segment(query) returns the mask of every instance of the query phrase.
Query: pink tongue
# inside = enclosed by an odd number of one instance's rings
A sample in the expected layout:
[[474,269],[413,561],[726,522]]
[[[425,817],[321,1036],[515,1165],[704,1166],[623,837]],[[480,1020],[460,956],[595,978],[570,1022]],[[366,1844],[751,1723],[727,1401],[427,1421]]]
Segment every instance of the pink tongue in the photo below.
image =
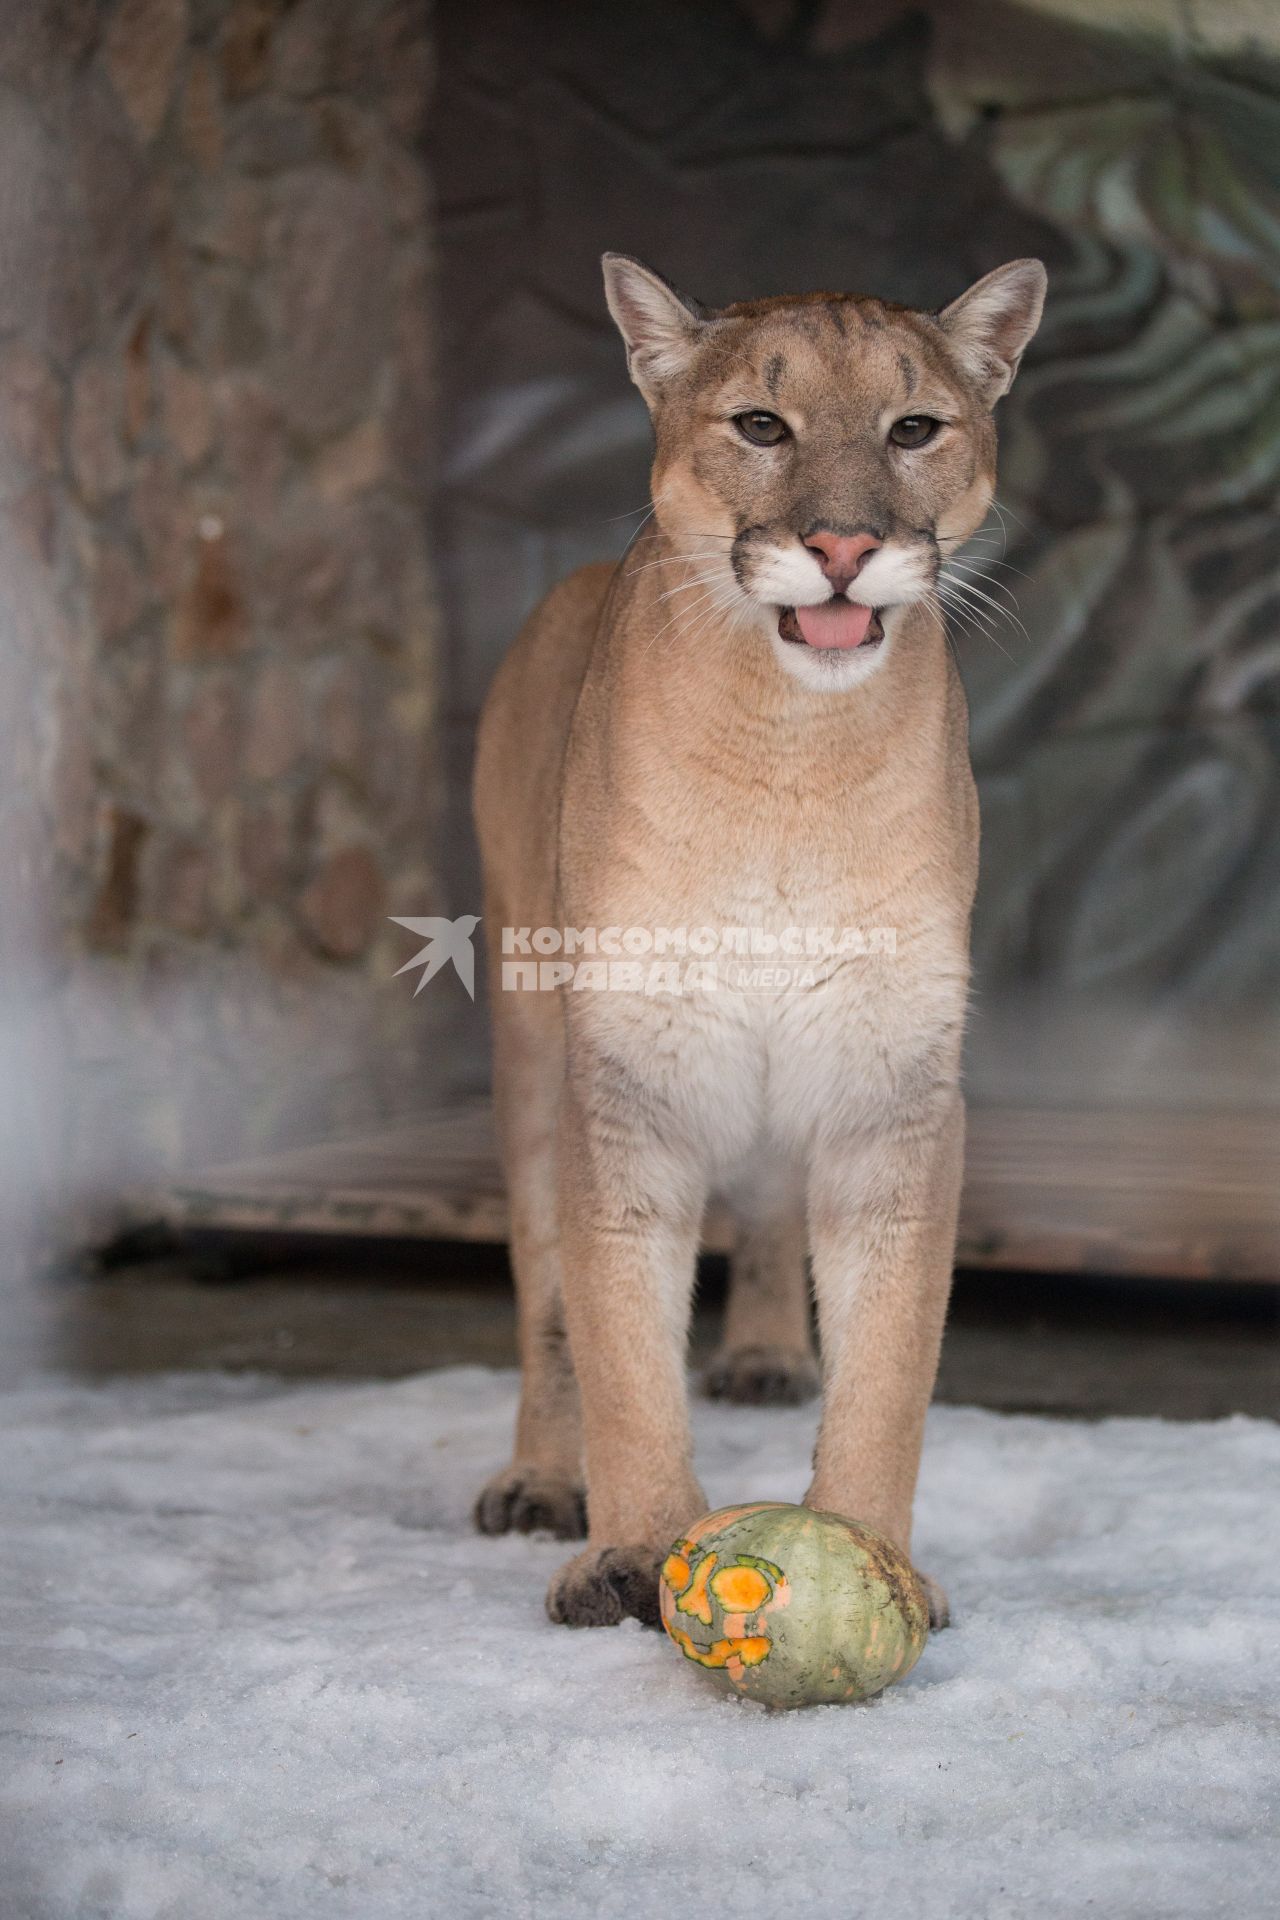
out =
[[795,616],[803,638],[811,647],[825,649],[852,649],[860,645],[866,638],[873,614],[871,607],[839,599],[834,599],[820,605],[796,606]]

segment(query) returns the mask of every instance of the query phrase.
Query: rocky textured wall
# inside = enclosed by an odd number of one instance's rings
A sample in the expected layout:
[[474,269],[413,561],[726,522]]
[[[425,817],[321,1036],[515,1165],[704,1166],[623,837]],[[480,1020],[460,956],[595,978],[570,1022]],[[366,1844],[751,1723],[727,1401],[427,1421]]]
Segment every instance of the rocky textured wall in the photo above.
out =
[[0,26],[0,688],[8,1003],[0,1011],[21,1098],[5,1117],[17,1160],[50,1195],[107,1191],[162,1166],[229,1155],[398,1111],[414,1101],[431,1069],[431,1010],[387,984],[405,944],[385,915],[433,910],[435,619],[422,512],[429,429],[430,213],[421,151],[431,77],[427,9],[374,0],[7,0]]
[[979,598],[953,635],[968,686],[985,823],[970,1083],[981,1099],[1025,1102],[1275,1105],[1280,1094],[1280,539],[1275,512],[1280,453],[1280,34],[1266,9],[1141,0],[1022,7],[970,0],[904,7],[893,0],[723,0],[612,11],[569,2],[538,18],[510,0],[481,0],[442,14],[439,171],[443,348],[452,371],[441,523],[442,584],[455,650],[449,698],[455,757],[462,765],[482,688],[526,609],[562,570],[619,552],[646,501],[650,434],[600,295],[598,256],[605,247],[633,251],[709,302],[832,284],[938,306],[1000,260],[1035,251],[1051,268],[1046,320],[1002,415],[1001,507],[962,564]]

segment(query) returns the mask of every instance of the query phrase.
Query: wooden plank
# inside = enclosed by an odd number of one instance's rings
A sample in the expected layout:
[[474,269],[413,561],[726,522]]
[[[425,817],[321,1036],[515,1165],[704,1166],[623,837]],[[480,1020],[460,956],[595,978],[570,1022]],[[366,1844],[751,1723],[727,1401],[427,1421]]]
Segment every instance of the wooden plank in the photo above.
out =
[[[971,1112],[958,1259],[967,1265],[1180,1277],[1280,1280],[1280,1115],[1270,1114],[990,1109]],[[171,1188],[137,1210],[174,1227],[500,1241],[507,1235],[507,1209],[497,1162],[489,1102],[472,1099],[416,1123],[351,1140],[232,1164]],[[705,1244],[721,1251],[731,1243],[731,1225],[715,1211],[706,1223]]]

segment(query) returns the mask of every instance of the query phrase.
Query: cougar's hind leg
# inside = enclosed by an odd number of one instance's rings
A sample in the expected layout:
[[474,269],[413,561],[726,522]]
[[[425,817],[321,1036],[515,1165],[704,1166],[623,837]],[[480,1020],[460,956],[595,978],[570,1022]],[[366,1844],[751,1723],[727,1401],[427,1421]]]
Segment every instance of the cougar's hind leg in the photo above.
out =
[[739,1231],[730,1262],[729,1290],[720,1345],[704,1376],[704,1390],[711,1397],[749,1405],[795,1405],[814,1397],[819,1387],[819,1372],[812,1338],[804,1192],[801,1177],[789,1173],[770,1182],[741,1185],[729,1196]]

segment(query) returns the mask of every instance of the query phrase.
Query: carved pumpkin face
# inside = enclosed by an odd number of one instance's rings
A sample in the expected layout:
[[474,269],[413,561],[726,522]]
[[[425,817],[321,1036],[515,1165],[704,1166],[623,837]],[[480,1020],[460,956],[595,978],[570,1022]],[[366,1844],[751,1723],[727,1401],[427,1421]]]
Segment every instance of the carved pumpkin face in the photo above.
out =
[[[721,1538],[725,1526],[767,1509],[775,1503],[759,1503],[709,1515],[673,1546],[663,1566],[660,1581],[660,1605],[664,1627],[685,1657],[704,1667],[723,1671],[738,1686],[746,1669],[761,1666],[774,1645],[768,1615],[789,1605],[792,1595],[786,1576],[776,1562],[748,1552],[727,1550]],[[702,1539],[710,1530],[716,1538]]]
[[662,1618],[667,1631],[686,1657],[708,1668],[727,1668],[736,1679],[743,1668],[760,1665],[773,1647],[765,1618],[772,1607],[787,1604],[791,1594],[781,1569],[770,1561],[744,1553],[725,1559],[713,1549],[700,1549],[695,1541],[684,1539],[674,1545],[662,1567]]
[[928,1633],[927,1603],[914,1570],[896,1547],[871,1529],[838,1516],[772,1501],[708,1513],[671,1547],[659,1580],[660,1612],[666,1631],[685,1659],[710,1672],[715,1681],[774,1707],[863,1699],[906,1673],[918,1658]]

